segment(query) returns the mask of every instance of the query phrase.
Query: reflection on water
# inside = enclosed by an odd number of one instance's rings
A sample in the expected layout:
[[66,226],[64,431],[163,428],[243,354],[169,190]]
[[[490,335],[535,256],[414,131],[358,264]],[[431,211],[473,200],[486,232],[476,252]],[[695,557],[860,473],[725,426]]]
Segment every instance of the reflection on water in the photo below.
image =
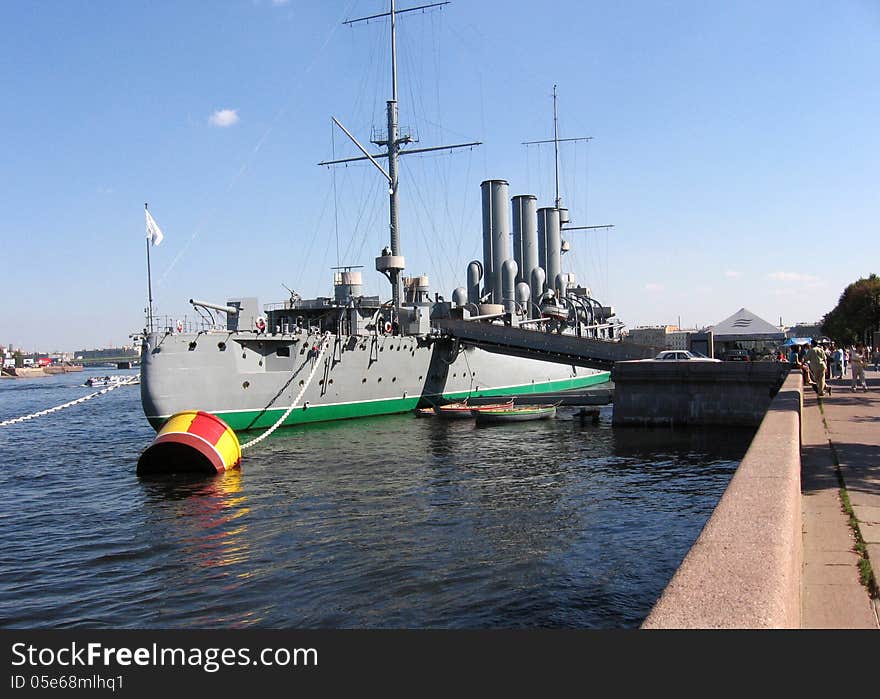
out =
[[0,543],[11,555],[1,564],[0,615],[4,626],[21,627],[362,627],[453,628],[500,627],[636,627],[644,618],[703,525],[746,448],[752,432],[737,430],[612,430],[607,407],[598,426],[576,419],[574,409],[561,410],[556,420],[476,428],[472,422],[415,419],[408,415],[281,429],[244,456],[243,469],[208,478],[138,479],[134,474],[137,457],[154,436],[141,414],[136,391],[118,390],[81,414],[0,433],[0,448],[16,456],[0,480],[9,496],[0,510]]

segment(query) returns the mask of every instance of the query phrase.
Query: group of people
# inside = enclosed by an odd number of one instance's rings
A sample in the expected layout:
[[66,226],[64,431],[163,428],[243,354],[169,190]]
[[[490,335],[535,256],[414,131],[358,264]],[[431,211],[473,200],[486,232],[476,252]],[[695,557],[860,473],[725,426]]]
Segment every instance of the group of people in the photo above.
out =
[[848,367],[851,375],[851,389],[854,393],[859,389],[868,391],[865,372],[869,362],[873,362],[873,367],[876,372],[880,363],[880,348],[867,347],[860,342],[847,348],[831,343],[821,343],[814,339],[808,345],[792,346],[788,359],[793,368],[801,368],[805,382],[813,386],[819,396],[830,395],[832,391],[830,380],[844,379]]

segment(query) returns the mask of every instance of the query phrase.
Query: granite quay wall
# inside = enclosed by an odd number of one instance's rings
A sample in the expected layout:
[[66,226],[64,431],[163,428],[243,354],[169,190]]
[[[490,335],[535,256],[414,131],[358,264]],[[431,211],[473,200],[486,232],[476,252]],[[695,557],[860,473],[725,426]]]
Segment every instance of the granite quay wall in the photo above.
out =
[[734,425],[759,426],[773,397],[790,370],[788,364],[779,362],[628,361],[615,364],[612,375],[615,387],[613,422],[615,426],[638,425]]
[[677,628],[799,628],[800,622],[801,571],[803,558],[801,523],[800,445],[803,392],[801,374],[793,370],[773,399],[745,456],[708,522],[643,624],[644,629]]

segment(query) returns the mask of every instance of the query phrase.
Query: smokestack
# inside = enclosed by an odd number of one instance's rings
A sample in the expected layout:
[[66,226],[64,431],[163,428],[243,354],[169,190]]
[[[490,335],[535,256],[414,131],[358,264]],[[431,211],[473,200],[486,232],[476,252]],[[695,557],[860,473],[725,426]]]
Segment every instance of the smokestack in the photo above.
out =
[[483,222],[483,248],[484,288],[493,294],[488,302],[497,304],[502,301],[502,266],[505,260],[509,258],[509,248],[508,239],[510,232],[508,213],[508,182],[503,180],[487,180],[481,183]]
[[561,238],[559,218],[559,210],[551,207],[543,207],[537,211],[538,248],[539,264],[546,271],[546,279],[551,284],[556,283],[556,277],[561,271]]
[[530,279],[531,271],[538,266],[538,245],[536,199],[535,195],[518,195],[512,198],[513,244],[514,258],[518,266],[517,283],[524,282],[528,284]]

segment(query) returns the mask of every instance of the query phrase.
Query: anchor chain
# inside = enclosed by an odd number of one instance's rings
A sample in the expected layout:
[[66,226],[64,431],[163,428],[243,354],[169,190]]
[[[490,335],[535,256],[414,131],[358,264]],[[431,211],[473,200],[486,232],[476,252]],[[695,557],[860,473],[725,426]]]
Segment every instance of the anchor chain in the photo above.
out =
[[279,427],[290,415],[309,386],[321,362],[322,357],[329,346],[327,339],[329,331],[324,336],[321,349],[315,360],[314,365],[309,375],[305,381],[300,391],[289,407],[272,427],[258,437],[244,444],[239,447],[243,450],[255,445],[265,439]]
[[22,422],[38,417],[59,411],[66,408],[82,403],[109,392],[121,386],[133,384],[137,376],[132,376],[131,378],[101,390],[61,405],[31,414],[7,420],[0,422],[0,427]]

